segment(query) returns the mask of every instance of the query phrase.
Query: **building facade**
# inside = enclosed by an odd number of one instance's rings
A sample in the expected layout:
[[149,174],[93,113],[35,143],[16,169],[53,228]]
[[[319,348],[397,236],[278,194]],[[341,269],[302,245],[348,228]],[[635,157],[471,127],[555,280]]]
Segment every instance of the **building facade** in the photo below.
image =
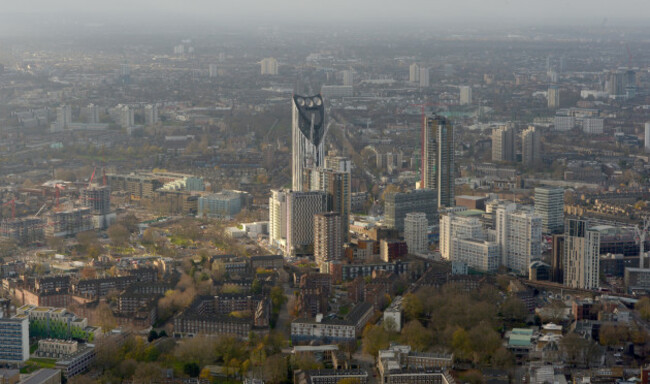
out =
[[515,148],[515,130],[513,124],[510,123],[494,129],[492,133],[492,161],[507,162],[514,162],[516,153]]
[[337,212],[328,212],[314,215],[314,254],[315,260],[319,268],[322,273],[329,273],[329,262],[342,261],[343,247],[343,238],[341,220],[341,215]]
[[496,241],[499,245],[501,250],[501,264],[514,271],[519,274],[524,275],[528,273],[528,268],[531,261],[541,257],[542,223],[542,219],[529,210],[519,207],[513,203],[506,203],[498,206],[496,210]]
[[307,96],[294,95],[292,99],[292,185],[294,191],[303,191],[305,186],[304,179],[305,170],[315,168],[317,169],[323,167],[324,157],[324,153],[323,144],[325,132],[325,109],[321,95]]
[[543,186],[535,188],[535,202],[534,206],[536,214],[542,218],[542,232],[546,234],[554,234],[563,232],[564,222],[564,189],[560,187]]
[[522,136],[522,163],[527,166],[534,166],[538,165],[541,161],[541,152],[540,135],[534,126],[532,126],[523,131]]
[[600,245],[600,233],[594,230],[590,230],[587,222],[583,220],[569,219],[565,228],[564,241],[564,264],[563,268],[564,284],[570,287],[585,289],[595,289],[599,287],[599,267]]
[[326,193],[319,191],[311,191],[309,192],[290,192],[287,197],[287,227],[286,248],[285,253],[293,255],[304,252],[314,243],[314,215],[328,210],[328,199]]
[[438,207],[443,206],[450,207],[454,206],[455,172],[454,155],[454,133],[453,128],[446,118],[440,115],[426,116],[424,130],[422,137],[422,163],[421,188],[434,190],[436,192]]
[[425,213],[428,221],[432,222],[437,219],[437,196],[435,191],[430,189],[417,189],[404,192],[388,193],[385,199],[385,222],[388,227],[397,229],[399,231],[404,231],[404,220],[407,213],[416,212],[421,212]]

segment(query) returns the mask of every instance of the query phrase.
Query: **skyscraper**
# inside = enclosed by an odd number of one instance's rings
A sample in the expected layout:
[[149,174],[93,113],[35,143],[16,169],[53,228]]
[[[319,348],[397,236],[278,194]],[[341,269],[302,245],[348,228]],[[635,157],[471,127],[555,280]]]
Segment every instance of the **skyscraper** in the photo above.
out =
[[343,80],[343,85],[346,86],[353,86],[354,84],[354,74],[352,70],[344,70],[342,74]]
[[418,65],[419,64],[414,63],[410,65],[409,70],[409,82],[414,83],[419,83],[420,69]]
[[351,206],[350,172],[328,169],[323,169],[321,172],[322,191],[326,192],[330,200],[330,204],[329,209],[334,212],[340,214],[341,232],[343,236],[343,240],[347,242],[349,235],[349,225]]
[[421,188],[431,189],[436,192],[438,206],[453,207],[454,203],[455,174],[454,169],[454,145],[453,128],[443,116],[434,115],[426,117],[422,137],[422,156],[423,162],[422,171]]
[[155,104],[149,104],[144,107],[144,111],[145,123],[148,126],[152,126],[158,122],[158,106]]
[[555,85],[551,85],[548,89],[547,94],[547,98],[548,108],[553,109],[558,108],[560,105],[560,92],[559,88]]
[[404,236],[408,249],[409,253],[416,254],[424,254],[428,252],[428,221],[425,213],[421,212],[412,212],[406,214],[404,221]]
[[59,132],[63,130],[68,127],[71,122],[71,107],[68,105],[64,105],[57,108],[56,128]]
[[560,187],[543,186],[535,188],[535,203],[534,205],[535,213],[542,218],[542,232],[546,234],[554,234],[563,232],[564,220],[564,189]]
[[471,86],[461,86],[459,87],[460,95],[459,99],[460,101],[460,105],[468,105],[472,104],[472,90]]
[[536,130],[535,126],[531,126],[522,132],[522,164],[529,166],[534,166],[540,163],[541,159],[540,138],[540,134]]
[[456,260],[453,256],[453,239],[480,239],[484,238],[482,223],[475,217],[464,217],[449,213],[440,217],[440,224],[439,247],[442,258],[448,260]]
[[430,86],[430,81],[429,74],[430,76],[429,69],[430,68],[423,67],[419,69],[419,86],[422,88],[426,88]]
[[91,124],[95,124],[99,123],[99,108],[98,106],[91,103],[86,108],[86,118],[87,122]]
[[513,203],[506,203],[497,207],[496,212],[496,240],[500,247],[502,257],[501,264],[521,275],[528,273],[528,267],[531,261],[537,259],[541,256],[542,224],[541,218],[530,211],[519,207]]
[[218,66],[215,64],[209,64],[208,69],[208,76],[211,78],[216,78],[218,75]]
[[292,191],[287,194],[287,216],[286,247],[285,254],[294,255],[308,252],[310,247],[314,241],[314,215],[320,213],[327,211],[328,201],[327,194],[320,191],[316,191],[302,192]]
[[572,288],[591,289],[599,288],[599,265],[600,243],[600,233],[597,231],[589,230],[587,222],[583,220],[570,219],[567,220],[564,238],[564,265],[563,269],[564,279],[564,284]]
[[329,263],[333,261],[340,261],[343,256],[343,248],[341,228],[341,216],[336,212],[317,213],[313,218],[314,222],[314,257],[321,273],[330,273],[329,268]]
[[492,135],[492,161],[496,161],[511,162],[515,160],[515,132],[513,124],[509,123],[494,129]]
[[292,99],[292,180],[293,190],[298,191],[304,191],[304,174],[306,169],[315,168],[321,168],[324,161],[323,144],[325,132],[324,115],[324,107],[322,97],[318,95],[305,97],[305,96],[294,95]]

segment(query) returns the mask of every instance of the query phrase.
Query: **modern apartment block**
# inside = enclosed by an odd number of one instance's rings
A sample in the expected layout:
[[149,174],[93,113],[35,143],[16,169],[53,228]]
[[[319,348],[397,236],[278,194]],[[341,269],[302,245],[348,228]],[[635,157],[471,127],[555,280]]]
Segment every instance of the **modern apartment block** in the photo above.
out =
[[542,218],[542,231],[546,234],[554,234],[563,232],[564,222],[564,189],[560,187],[541,186],[535,188],[535,213]]
[[590,230],[587,222],[583,220],[569,219],[566,224],[564,239],[564,255],[563,266],[564,284],[570,287],[585,289],[594,289],[599,287],[599,277],[600,235],[599,231]]
[[454,206],[455,172],[454,155],[454,131],[450,122],[443,116],[434,115],[426,117],[423,128],[422,141],[422,160],[421,188],[434,190],[436,192],[438,207],[443,206],[450,207]]
[[7,363],[21,363],[26,361],[30,358],[29,337],[29,317],[23,314],[19,314],[11,318],[0,318],[0,362]]
[[541,256],[542,224],[542,219],[530,210],[520,207],[513,203],[502,203],[496,209],[496,242],[500,245],[502,255],[501,264],[514,271],[519,274],[524,275],[528,273],[528,268],[531,261],[537,259]]
[[385,223],[388,227],[397,229],[400,232],[404,231],[404,220],[407,213],[416,212],[421,212],[425,213],[428,221],[432,222],[437,219],[437,199],[435,190],[425,189],[417,189],[406,192],[388,193],[385,199]]

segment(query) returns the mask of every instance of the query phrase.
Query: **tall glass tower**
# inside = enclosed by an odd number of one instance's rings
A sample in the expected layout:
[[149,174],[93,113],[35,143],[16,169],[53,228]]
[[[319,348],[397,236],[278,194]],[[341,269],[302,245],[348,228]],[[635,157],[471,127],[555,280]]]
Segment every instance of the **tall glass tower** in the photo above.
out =
[[303,181],[305,170],[313,168],[319,168],[323,166],[324,160],[324,155],[323,144],[325,132],[324,117],[324,106],[322,96],[320,94],[313,96],[304,96],[294,95],[292,101],[292,185],[294,191],[302,191],[306,189]]

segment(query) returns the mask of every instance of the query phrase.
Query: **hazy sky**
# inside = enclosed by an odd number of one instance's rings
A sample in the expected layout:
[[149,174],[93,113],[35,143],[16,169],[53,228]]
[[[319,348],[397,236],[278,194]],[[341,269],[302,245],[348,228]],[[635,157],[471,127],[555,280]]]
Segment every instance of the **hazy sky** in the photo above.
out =
[[172,14],[216,20],[235,17],[274,21],[343,20],[378,18],[385,19],[395,18],[403,20],[429,18],[433,20],[493,20],[499,18],[515,21],[527,21],[542,24],[555,20],[579,19],[597,24],[607,18],[609,22],[622,19],[650,20],[650,0],[644,0],[226,0],[35,0],[13,1],[1,0],[3,12],[26,12],[83,13],[139,15],[145,18],[147,14]]

